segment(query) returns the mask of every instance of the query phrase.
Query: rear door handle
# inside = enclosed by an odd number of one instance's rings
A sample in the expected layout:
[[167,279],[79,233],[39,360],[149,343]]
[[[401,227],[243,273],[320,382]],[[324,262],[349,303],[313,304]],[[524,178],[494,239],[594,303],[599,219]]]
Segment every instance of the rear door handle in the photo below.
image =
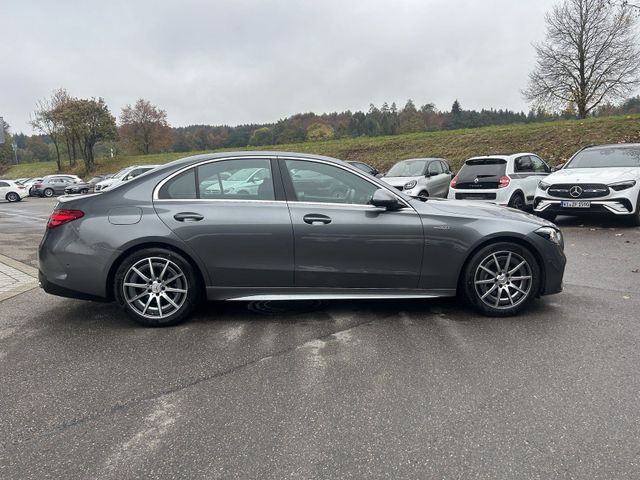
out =
[[327,224],[331,223],[331,218],[325,215],[319,214],[308,214],[303,217],[304,222],[312,225]]
[[174,215],[174,219],[181,222],[189,222],[200,221],[204,219],[204,216],[200,214],[192,212],[181,212]]

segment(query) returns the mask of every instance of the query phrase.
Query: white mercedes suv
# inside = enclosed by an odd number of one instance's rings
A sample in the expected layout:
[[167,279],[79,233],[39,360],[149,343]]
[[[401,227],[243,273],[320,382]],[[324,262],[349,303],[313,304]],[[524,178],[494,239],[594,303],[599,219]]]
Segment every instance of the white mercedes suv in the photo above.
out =
[[531,153],[518,153],[514,154],[496,154],[468,159],[451,182],[448,199],[484,201],[503,205],[522,210],[532,205],[536,189],[541,180],[550,174],[551,169],[540,157]]
[[576,215],[584,213],[602,213],[628,217],[634,225],[640,226],[640,144],[615,144],[586,147],[580,150],[559,170],[551,174],[537,187],[534,203],[534,213],[551,221],[558,215]]

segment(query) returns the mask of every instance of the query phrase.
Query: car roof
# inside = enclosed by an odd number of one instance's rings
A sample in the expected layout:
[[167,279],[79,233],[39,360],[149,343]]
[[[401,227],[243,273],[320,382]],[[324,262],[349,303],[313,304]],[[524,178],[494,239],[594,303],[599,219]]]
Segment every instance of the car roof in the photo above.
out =
[[596,144],[583,147],[582,150],[587,149],[599,149],[620,148],[624,148],[635,149],[640,148],[640,143],[621,143],[619,144],[602,144],[598,145]]
[[465,163],[470,160],[485,159],[497,159],[508,160],[512,158],[524,155],[533,155],[538,156],[537,154],[529,152],[519,152],[515,153],[504,154],[500,153],[484,155],[476,156],[469,158],[465,161]]

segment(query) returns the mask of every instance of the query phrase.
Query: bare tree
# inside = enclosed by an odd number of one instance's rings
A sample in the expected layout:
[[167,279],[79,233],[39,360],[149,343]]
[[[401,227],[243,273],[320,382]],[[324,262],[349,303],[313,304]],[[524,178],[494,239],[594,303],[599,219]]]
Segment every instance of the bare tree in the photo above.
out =
[[69,97],[65,89],[57,89],[49,99],[43,99],[37,102],[35,111],[30,121],[31,126],[36,130],[48,136],[54,145],[56,152],[57,171],[61,171],[61,165],[60,142],[64,134],[64,127],[60,118],[56,115],[56,111]]
[[528,88],[523,92],[524,97],[534,105],[564,108],[574,104],[580,118],[585,118],[592,110],[603,102],[616,100],[626,97],[640,82],[640,51],[638,47],[637,16],[629,4],[615,4],[608,0],[562,0],[545,17],[547,29],[545,42],[534,45],[537,56],[537,65],[530,75]]

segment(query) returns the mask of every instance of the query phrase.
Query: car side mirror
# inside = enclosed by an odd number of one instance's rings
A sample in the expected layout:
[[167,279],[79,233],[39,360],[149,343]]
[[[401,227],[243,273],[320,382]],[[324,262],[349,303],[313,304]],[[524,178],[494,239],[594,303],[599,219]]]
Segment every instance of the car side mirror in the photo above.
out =
[[390,211],[395,210],[402,208],[401,204],[397,198],[385,189],[377,189],[374,193],[370,202],[370,204],[376,207],[383,208]]
[[555,172],[563,168],[566,163],[567,162],[563,162],[551,168],[551,172]]

